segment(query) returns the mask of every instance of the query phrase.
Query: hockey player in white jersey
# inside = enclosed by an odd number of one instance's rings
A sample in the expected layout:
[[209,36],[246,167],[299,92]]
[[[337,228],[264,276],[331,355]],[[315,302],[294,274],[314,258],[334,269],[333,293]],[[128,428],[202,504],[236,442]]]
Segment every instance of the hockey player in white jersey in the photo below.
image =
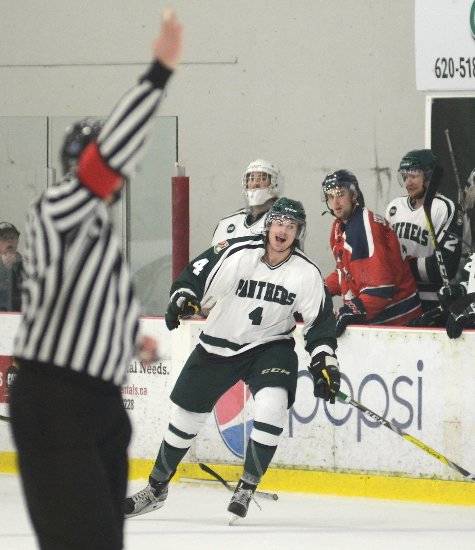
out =
[[462,281],[460,282],[451,284],[447,287],[442,287],[439,292],[439,299],[442,306],[447,315],[447,318],[445,326],[447,334],[452,340],[460,337],[464,329],[469,328],[475,329],[475,253],[472,253],[465,264],[462,273]]
[[249,164],[242,178],[242,190],[247,206],[230,215],[225,217],[220,220],[214,232],[211,244],[215,245],[227,239],[259,234],[263,232],[265,215],[282,192],[283,178],[277,166],[271,162],[261,159],[257,159]]
[[473,208],[475,207],[475,167],[470,174],[464,187],[463,194],[463,209],[464,213],[463,220],[463,236],[462,245],[461,260],[458,273],[457,274],[457,280],[463,280],[465,275],[464,273],[465,263],[471,255],[474,249],[475,240],[473,236],[473,229],[471,221]]
[[168,484],[219,397],[239,380],[245,381],[254,397],[254,420],[244,464],[244,471],[227,509],[236,517],[245,517],[255,489],[273,457],[296,391],[298,364],[292,333],[295,327],[294,313],[299,312],[303,316],[305,347],[310,355],[310,371],[314,380],[314,395],[334,403],[340,384],[340,377],[336,355],[336,325],[331,301],[318,268],[297,246],[305,231],[305,212],[300,202],[285,198],[277,200],[266,216],[263,234],[224,241],[195,258],[172,285],[170,302],[165,319],[170,331],[178,327],[180,317],[213,305],[196,347],[185,364],[170,396],[173,403],[169,425],[162,442],[147,487],[125,500],[125,512],[128,517],[149,512],[162,506],[167,496]]
[[[436,158],[430,149],[409,151],[400,162],[399,173],[407,191],[407,196],[399,197],[388,203],[385,216],[398,237],[403,257],[408,258],[411,269],[417,283],[418,291],[424,313],[439,306],[437,293],[442,284],[442,280],[435,252],[435,247],[429,231],[423,207],[426,192],[436,167]],[[438,192],[432,201],[431,210],[431,217],[437,241],[442,253],[444,264],[449,280],[455,276],[460,262],[462,228],[458,223],[458,218],[453,201]]]

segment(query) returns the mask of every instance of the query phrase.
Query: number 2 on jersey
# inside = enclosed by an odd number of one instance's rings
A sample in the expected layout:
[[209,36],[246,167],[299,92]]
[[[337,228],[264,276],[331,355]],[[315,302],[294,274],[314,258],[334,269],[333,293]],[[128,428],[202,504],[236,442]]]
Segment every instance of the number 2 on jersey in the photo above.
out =
[[252,321],[252,325],[260,325],[262,321],[262,317],[263,307],[257,307],[249,313],[248,318]]

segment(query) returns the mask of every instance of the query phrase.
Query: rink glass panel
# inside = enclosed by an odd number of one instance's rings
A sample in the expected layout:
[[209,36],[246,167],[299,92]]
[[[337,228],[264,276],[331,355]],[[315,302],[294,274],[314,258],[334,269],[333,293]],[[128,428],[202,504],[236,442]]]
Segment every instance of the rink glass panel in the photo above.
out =
[[[142,304],[143,315],[159,315],[164,313],[168,299],[168,293],[171,282],[171,180],[177,155],[177,117],[159,117],[152,130],[149,144],[136,175],[111,212],[116,231],[121,237],[123,250],[129,261],[137,293]],[[86,114],[70,117],[0,117],[0,186],[2,199],[0,203],[0,221],[10,221],[23,233],[26,213],[30,205],[45,188],[61,178],[59,152],[66,128]],[[20,236],[20,253],[23,244]]]

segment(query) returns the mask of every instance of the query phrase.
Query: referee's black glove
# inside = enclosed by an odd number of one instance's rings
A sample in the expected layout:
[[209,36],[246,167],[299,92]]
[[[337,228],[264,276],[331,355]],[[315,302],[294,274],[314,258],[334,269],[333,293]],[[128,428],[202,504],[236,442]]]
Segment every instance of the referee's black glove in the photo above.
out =
[[197,297],[185,291],[175,293],[168,306],[165,316],[166,327],[170,330],[176,329],[180,325],[179,317],[189,316],[200,313],[201,309],[200,303]]
[[314,381],[314,393],[315,397],[320,397],[331,403],[335,403],[335,398],[340,388],[340,375],[338,361],[335,355],[325,352],[321,352],[312,357],[312,358],[309,370],[313,377]]

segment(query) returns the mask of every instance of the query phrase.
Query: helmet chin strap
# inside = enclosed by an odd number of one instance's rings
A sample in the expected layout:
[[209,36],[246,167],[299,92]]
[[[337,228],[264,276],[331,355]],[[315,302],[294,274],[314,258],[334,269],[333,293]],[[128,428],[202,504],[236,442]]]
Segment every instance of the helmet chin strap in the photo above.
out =
[[[334,217],[336,217],[333,210],[329,207],[328,202],[328,200],[325,201],[327,208],[327,210],[322,211],[321,214],[323,216],[328,213],[329,213]],[[357,199],[356,199],[353,204],[353,208],[351,213],[349,217],[353,214],[356,208],[360,205]]]

